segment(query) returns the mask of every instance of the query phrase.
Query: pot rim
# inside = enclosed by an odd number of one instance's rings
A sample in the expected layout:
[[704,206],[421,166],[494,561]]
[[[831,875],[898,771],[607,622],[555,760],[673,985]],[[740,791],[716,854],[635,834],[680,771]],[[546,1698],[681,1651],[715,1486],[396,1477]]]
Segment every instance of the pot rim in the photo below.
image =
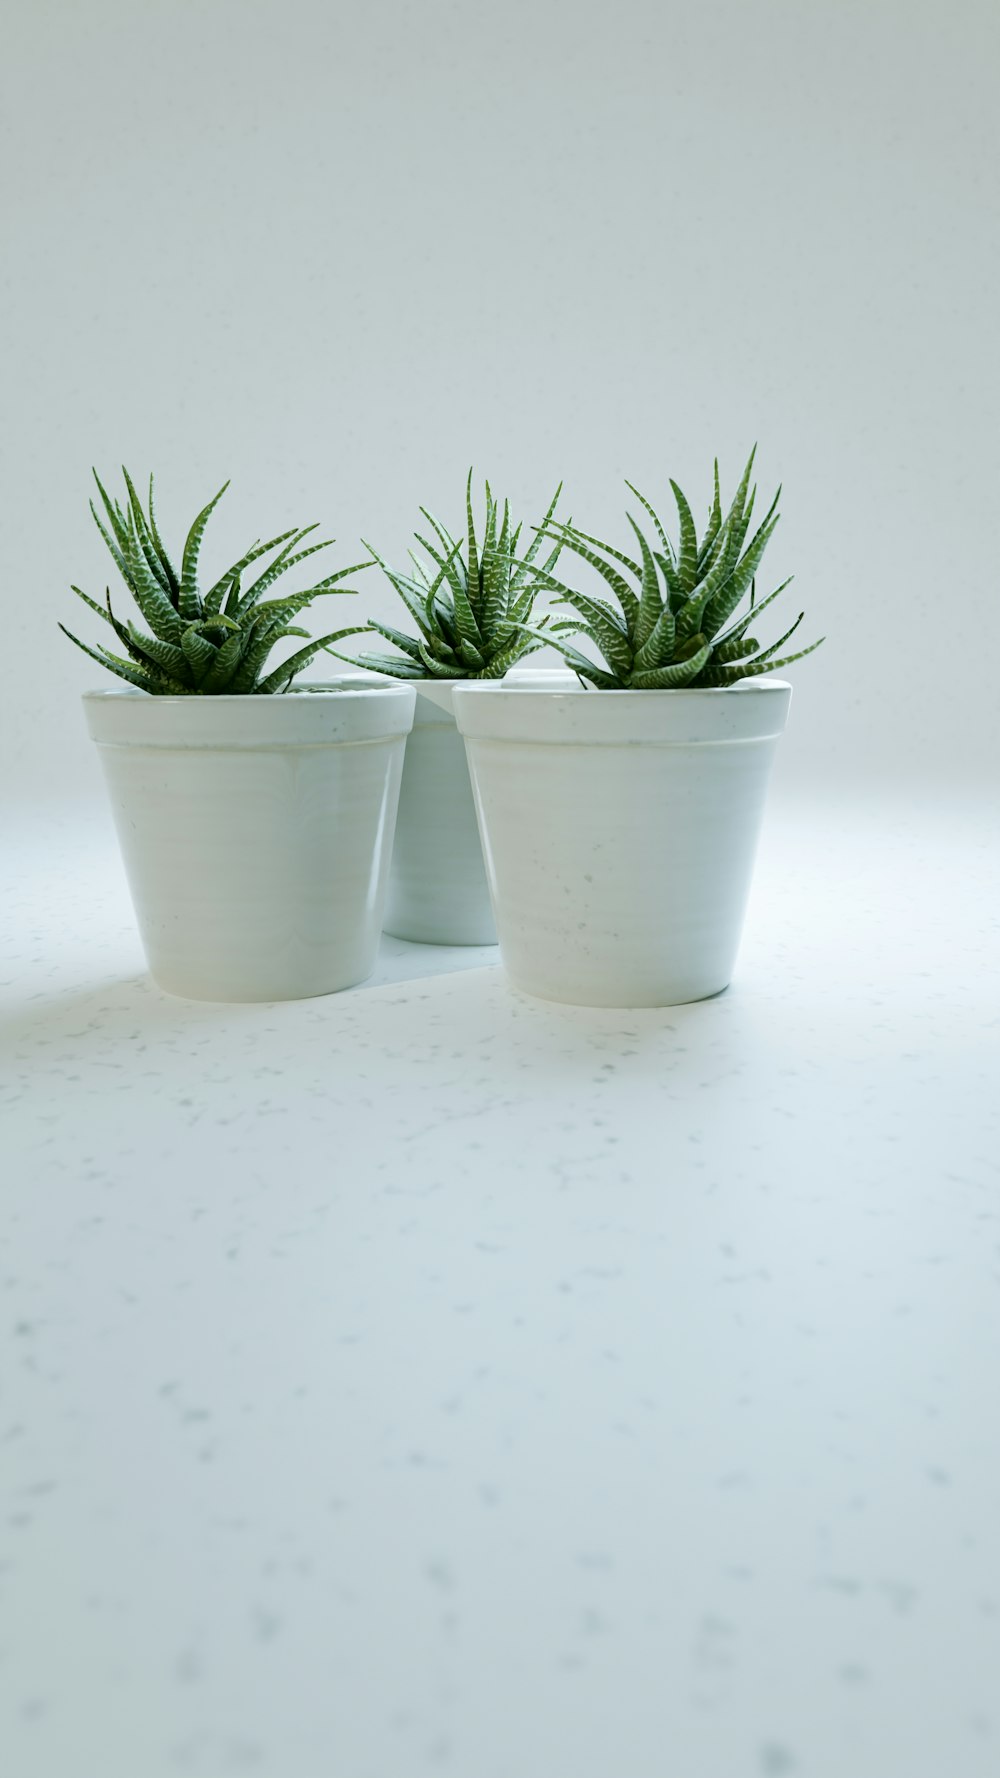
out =
[[576,683],[562,687],[548,686],[531,686],[521,681],[510,683],[505,679],[492,681],[478,680],[460,680],[452,682],[465,690],[488,693],[503,692],[510,696],[549,697],[584,696],[603,699],[627,698],[636,702],[663,699],[731,697],[734,693],[745,695],[768,691],[792,691],[791,681],[762,676],[749,679],[724,687],[630,688],[624,687],[604,688]]
[[793,688],[786,680],[760,678],[729,687],[683,688],[657,690],[607,689],[579,686],[476,685],[455,691],[454,707],[459,729],[468,742],[523,742],[569,746],[643,745],[668,746],[754,744],[775,740],[784,727]]
[[335,698],[339,701],[358,695],[366,696],[371,693],[406,693],[410,688],[405,682],[388,680],[340,687],[331,682],[320,682],[300,687],[293,692],[263,695],[251,693],[237,694],[157,694],[130,687],[116,688],[91,688],[81,693],[82,700],[126,699],[160,707],[172,705],[187,708],[238,706],[260,708],[284,705],[286,700],[307,691],[311,699]]
[[91,738],[99,745],[146,748],[227,750],[248,748],[260,750],[382,742],[408,734],[413,722],[415,699],[413,690],[401,684],[330,688],[307,694],[149,694],[133,688],[92,690],[82,693],[83,712]]

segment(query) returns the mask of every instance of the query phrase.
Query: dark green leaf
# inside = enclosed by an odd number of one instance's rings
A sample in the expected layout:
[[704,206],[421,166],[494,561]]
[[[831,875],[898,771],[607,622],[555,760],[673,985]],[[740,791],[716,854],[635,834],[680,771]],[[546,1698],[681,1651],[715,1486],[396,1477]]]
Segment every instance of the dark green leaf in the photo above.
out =
[[698,551],[696,530],[692,513],[686,497],[676,482],[672,478],[670,483],[678,510],[680,526],[680,544],[677,561],[677,578],[682,591],[689,594],[696,583]]
[[[510,588],[512,594],[520,591],[533,567],[543,535],[547,532],[562,492],[562,482],[559,483],[540,525],[535,530],[535,534],[519,565],[519,571],[512,577]],[[510,541],[510,555],[515,558],[521,527],[519,523]]]
[[190,664],[197,683],[200,685],[208,669],[214,662],[219,650],[202,635],[198,633],[195,626],[191,625],[182,632],[181,647]]
[[636,497],[654,523],[663,551],[672,558],[673,550],[660,517],[647,498],[639,489],[626,479],[625,484]]
[[129,583],[137,605],[153,632],[163,640],[178,642],[183,631],[183,625],[172,602],[149,570],[134,525],[130,526],[127,557],[129,572]]
[[667,666],[642,672],[633,673],[631,683],[634,689],[663,689],[680,688],[691,683],[709,659],[711,652],[710,644],[706,643],[701,649],[687,659]]
[[181,617],[189,621],[196,619],[201,615],[201,609],[197,591],[197,569],[201,543],[209,516],[229,485],[228,480],[201,511],[193,522],[184,547],[178,605]]
[[598,665],[578,650],[555,635],[552,630],[535,630],[525,625],[524,633],[533,638],[541,645],[549,645],[555,649],[581,677],[587,678],[596,686],[603,689],[621,689],[621,680]]
[[472,504],[472,469],[470,468],[468,476],[466,494],[467,534],[467,596],[472,609],[478,614],[480,610],[480,585],[479,562]]
[[180,579],[162,541],[158,528],[154,500],[154,479],[151,472],[149,479],[148,505],[149,515],[149,527],[152,539],[167,579],[168,589],[172,602],[176,604],[179,596]]
[[664,604],[647,638],[634,656],[633,669],[639,671],[646,671],[670,662],[674,648],[676,633],[676,622],[668,604]]
[[645,645],[658,621],[663,607],[653,556],[643,532],[631,514],[626,515],[639,541],[642,558],[641,585],[641,596],[630,627],[635,645],[640,648]]

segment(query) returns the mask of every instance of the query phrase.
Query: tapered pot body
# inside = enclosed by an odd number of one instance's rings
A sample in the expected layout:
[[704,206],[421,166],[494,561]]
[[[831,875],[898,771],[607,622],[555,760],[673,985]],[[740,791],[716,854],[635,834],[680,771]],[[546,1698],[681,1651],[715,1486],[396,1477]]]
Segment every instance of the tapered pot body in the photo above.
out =
[[453,705],[466,745],[504,965],[514,986],[541,997],[576,1004],[625,1007],[668,1005],[709,997],[728,985],[736,958],[773,754],[786,720],[791,688],[782,681],[757,679],[726,690],[637,691],[551,690],[478,684],[457,689]]
[[114,692],[84,695],[88,728],[99,749],[140,932],[152,976],[164,990],[189,998],[228,1001],[267,1001],[319,995],[354,985],[371,973],[377,952],[405,744],[414,709],[410,687],[377,685],[369,688],[276,696],[162,697]]
[[385,931],[394,936],[417,942],[447,945],[495,945],[496,935],[465,750],[451,707],[454,681],[417,685],[414,725],[407,741],[386,906]]

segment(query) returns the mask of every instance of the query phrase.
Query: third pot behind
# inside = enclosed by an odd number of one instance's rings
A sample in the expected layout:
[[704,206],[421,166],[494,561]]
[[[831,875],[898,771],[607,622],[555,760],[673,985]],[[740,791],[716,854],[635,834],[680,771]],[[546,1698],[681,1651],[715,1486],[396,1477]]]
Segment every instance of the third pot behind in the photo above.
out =
[[412,941],[445,945],[489,945],[497,941],[464,744],[451,711],[452,681],[418,686],[414,726],[406,747],[394,846],[391,863],[384,929],[390,935]]

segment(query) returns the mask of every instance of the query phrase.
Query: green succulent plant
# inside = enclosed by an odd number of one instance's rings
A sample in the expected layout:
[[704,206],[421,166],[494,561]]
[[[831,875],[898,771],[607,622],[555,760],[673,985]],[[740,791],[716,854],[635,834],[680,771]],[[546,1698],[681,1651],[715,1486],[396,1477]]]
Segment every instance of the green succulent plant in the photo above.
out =
[[[652,521],[656,536],[652,543],[631,513],[627,515],[638,544],[639,560],[568,523],[547,519],[539,534],[556,539],[602,575],[616,603],[578,592],[553,577],[548,566],[532,569],[535,586],[557,596],[552,603],[573,607],[580,620],[554,627],[588,637],[602,654],[603,664],[596,663],[564,638],[528,628],[529,634],[556,647],[581,678],[602,689],[657,689],[731,686],[741,679],[782,668],[812,652],[825,637],[798,651],[778,656],[802,621],[803,612],[777,641],[764,648],[747,631],[790,583],[790,578],[758,603],[755,577],[778,520],[778,493],[761,523],[747,540],[757,491],[750,486],[755,446],[728,512],[723,517],[716,461],[713,501],[705,533],[699,539],[691,508],[680,487],[670,480],[679,516],[679,541],[673,546],[655,509],[631,483],[626,483]],[[749,609],[737,616],[739,606],[749,594]]]
[[[128,499],[122,505],[112,500],[94,472],[107,523],[90,501],[93,518],[121,575],[151,633],[115,616],[108,588],[104,607],[74,585],[76,595],[110,626],[125,651],[124,656],[102,646],[90,647],[60,623],[63,633],[94,660],[139,689],[156,695],[271,694],[288,691],[294,678],[322,648],[358,630],[356,625],[313,640],[268,672],[268,660],[277,644],[286,639],[310,636],[292,621],[320,594],[354,592],[339,583],[369,563],[358,563],[328,576],[299,593],[266,599],[262,597],[284,573],[328,545],[331,540],[299,547],[317,527],[292,528],[264,543],[258,541],[203,592],[198,587],[199,554],[208,519],[228,485],[228,481],[198,514],[188,532],[178,571],[163,545],[156,518],[152,476],[145,510],[127,471],[123,470]],[[247,569],[259,561],[262,568],[250,585],[242,585]]]
[[[417,628],[414,635],[373,619],[367,626],[401,651],[395,656],[362,652],[350,663],[405,679],[452,678],[499,678],[520,659],[541,647],[550,638],[544,620],[537,633],[524,627],[533,607],[535,561],[547,526],[552,523],[562,487],[558,488],[522,562],[514,562],[522,526],[513,527],[507,500],[500,509],[487,481],[485,525],[478,539],[472,507],[472,470],[466,485],[466,534],[457,540],[425,507],[419,508],[433,534],[433,541],[418,533],[415,538],[429,559],[429,565],[410,550],[413,574],[395,572],[366,541],[365,546],[391,582]],[[548,576],[564,546],[559,539],[539,572]]]

